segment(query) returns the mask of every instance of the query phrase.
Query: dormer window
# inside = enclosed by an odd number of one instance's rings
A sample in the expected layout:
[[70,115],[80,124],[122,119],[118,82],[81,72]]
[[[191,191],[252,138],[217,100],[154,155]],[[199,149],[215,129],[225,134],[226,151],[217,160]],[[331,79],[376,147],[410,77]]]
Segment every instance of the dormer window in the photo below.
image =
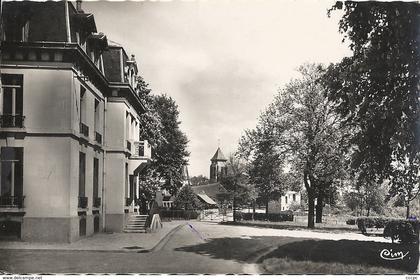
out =
[[29,21],[28,19],[25,23],[21,24],[18,23],[20,22],[9,22],[8,26],[6,27],[5,34],[5,40],[8,41],[28,42],[29,32]]

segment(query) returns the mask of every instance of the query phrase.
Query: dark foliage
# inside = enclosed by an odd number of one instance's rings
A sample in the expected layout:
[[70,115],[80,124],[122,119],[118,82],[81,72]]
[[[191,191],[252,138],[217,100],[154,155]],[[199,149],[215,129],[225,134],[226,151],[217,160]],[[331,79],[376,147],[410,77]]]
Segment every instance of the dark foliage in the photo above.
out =
[[355,146],[352,156],[352,168],[360,173],[361,177],[370,182],[390,179],[391,185],[390,196],[402,195],[406,197],[407,217],[409,216],[409,202],[415,198],[419,189],[420,141],[420,101],[419,97],[420,47],[420,5],[415,2],[379,2],[373,1],[359,2],[347,1],[337,3],[332,9],[344,9],[344,14],[339,25],[340,32],[344,34],[344,40],[349,40],[353,55],[345,58],[339,63],[329,67],[324,79],[329,99],[336,103],[338,112],[344,119],[343,126],[350,126],[355,131],[351,141]]
[[414,243],[418,242],[419,226],[419,221],[396,220],[392,220],[387,223],[384,230],[384,237],[391,238],[393,242],[398,240],[400,243],[407,244]]
[[171,210],[161,209],[160,212],[160,216],[162,219],[163,220],[185,220],[196,219],[199,217],[200,213],[199,211],[191,210]]
[[254,220],[267,221],[273,222],[292,221],[294,220],[294,216],[292,211],[283,211],[285,212],[275,213],[268,213],[268,215],[265,213],[255,213],[253,216],[253,213],[246,213],[238,212],[234,214],[236,214],[236,218],[238,221],[245,220],[252,220],[254,216]]

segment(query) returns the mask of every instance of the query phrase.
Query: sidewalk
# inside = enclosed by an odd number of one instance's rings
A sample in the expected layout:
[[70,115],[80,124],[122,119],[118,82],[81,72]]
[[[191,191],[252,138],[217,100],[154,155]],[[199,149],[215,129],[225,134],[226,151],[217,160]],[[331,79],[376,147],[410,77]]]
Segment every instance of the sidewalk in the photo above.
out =
[[161,240],[165,238],[169,233],[177,227],[187,223],[184,221],[173,221],[171,222],[163,222],[163,228],[154,233],[99,233],[80,240],[73,243],[47,243],[35,242],[13,241],[0,241],[0,249],[34,250],[61,250],[90,251],[101,251],[124,252],[136,252],[144,250],[150,250],[157,246]]

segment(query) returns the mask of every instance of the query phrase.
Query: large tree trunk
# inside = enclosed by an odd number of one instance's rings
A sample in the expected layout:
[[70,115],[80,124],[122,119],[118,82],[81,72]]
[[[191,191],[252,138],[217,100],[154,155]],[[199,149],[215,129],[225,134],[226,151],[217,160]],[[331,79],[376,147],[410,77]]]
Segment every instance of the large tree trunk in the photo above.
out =
[[315,197],[313,196],[312,191],[310,192],[308,192],[308,228],[313,228],[315,227],[314,218],[315,203],[314,201]]
[[406,205],[406,218],[408,219],[410,215],[410,202],[411,201],[407,200]]
[[309,175],[306,169],[304,172],[304,184],[307,192],[308,198],[308,228],[313,228],[315,227],[314,220],[314,207],[315,209],[314,202],[315,197],[314,190],[311,188],[313,187],[311,183],[309,181]]
[[370,213],[370,207],[368,207],[367,210],[367,217],[369,217]]
[[266,218],[268,221],[269,207],[269,199],[267,198],[265,202],[266,203],[265,207],[266,205],[266,212],[265,215],[266,213]]
[[319,195],[317,199],[316,212],[316,223],[322,223],[322,218],[323,202],[323,196],[321,195]]
[[253,206],[252,219],[253,221],[255,217],[255,214],[256,210],[255,201],[253,201],[252,206]]
[[235,204],[236,200],[234,196],[233,198],[233,204],[232,202],[233,213],[233,222],[236,222],[236,202]]

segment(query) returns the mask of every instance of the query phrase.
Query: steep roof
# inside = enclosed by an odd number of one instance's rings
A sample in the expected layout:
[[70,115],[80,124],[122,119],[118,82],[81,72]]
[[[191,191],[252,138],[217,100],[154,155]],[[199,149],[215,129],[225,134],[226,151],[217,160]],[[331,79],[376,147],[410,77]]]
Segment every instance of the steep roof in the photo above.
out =
[[227,161],[227,160],[223,154],[220,148],[221,147],[219,147],[214,155],[211,159],[211,161]]
[[214,183],[212,184],[203,185],[197,186],[193,186],[191,187],[194,193],[198,195],[199,194],[205,194],[214,200],[217,199],[217,194],[224,193],[226,193],[227,192],[225,188],[219,183]]

